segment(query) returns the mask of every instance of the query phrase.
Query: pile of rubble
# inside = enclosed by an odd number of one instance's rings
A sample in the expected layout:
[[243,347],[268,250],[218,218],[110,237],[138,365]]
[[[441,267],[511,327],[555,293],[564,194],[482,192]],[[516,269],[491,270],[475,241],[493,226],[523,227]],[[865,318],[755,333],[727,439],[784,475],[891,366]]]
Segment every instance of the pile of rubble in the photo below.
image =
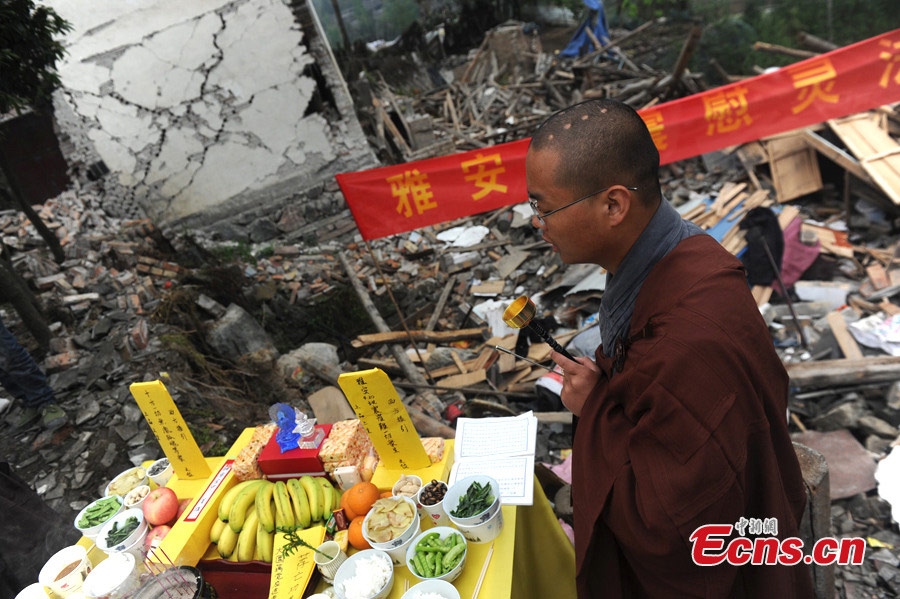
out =
[[410,92],[409,80],[430,81],[428,77],[407,75],[403,83],[381,70],[374,71],[378,78],[374,85],[358,81],[354,86],[357,110],[372,145],[383,156],[397,162],[409,161],[487,146],[528,137],[541,122],[554,112],[585,99],[601,97],[619,100],[639,109],[706,89],[701,75],[690,72],[687,66],[700,35],[700,29],[682,24],[669,25],[666,30],[684,38],[683,50],[669,72],[650,67],[644,60],[661,49],[657,35],[650,44],[648,33],[666,22],[661,18],[646,23],[630,31],[614,31],[613,40],[604,44],[592,36],[593,51],[579,58],[564,58],[542,50],[541,39],[534,25],[511,21],[488,31],[479,47],[466,56],[452,56],[442,59],[436,68],[443,83],[414,94]]

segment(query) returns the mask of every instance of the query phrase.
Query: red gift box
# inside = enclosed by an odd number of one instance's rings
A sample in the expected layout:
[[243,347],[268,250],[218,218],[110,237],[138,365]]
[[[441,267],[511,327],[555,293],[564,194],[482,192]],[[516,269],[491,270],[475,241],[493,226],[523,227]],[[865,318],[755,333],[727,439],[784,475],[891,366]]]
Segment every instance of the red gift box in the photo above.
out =
[[[318,456],[322,445],[314,449],[293,449],[283,453],[276,439],[276,435],[273,435],[258,458],[258,464],[263,473],[271,480],[283,480],[291,478],[297,478],[304,475],[325,476],[323,465]],[[326,439],[331,430],[332,424],[316,425],[317,429],[324,430]]]

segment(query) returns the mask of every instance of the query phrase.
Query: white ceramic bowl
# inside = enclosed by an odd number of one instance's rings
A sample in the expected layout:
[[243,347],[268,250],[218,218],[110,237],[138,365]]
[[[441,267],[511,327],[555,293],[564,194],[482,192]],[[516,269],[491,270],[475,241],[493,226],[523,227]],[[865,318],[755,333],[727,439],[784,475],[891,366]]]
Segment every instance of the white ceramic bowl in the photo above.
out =
[[118,553],[110,556],[95,567],[85,580],[82,590],[87,598],[101,598],[124,597],[138,588],[140,583],[139,575],[135,566],[137,562],[131,553]]
[[[157,486],[165,486],[173,474],[174,470],[168,458],[162,458],[152,463],[148,468],[147,471],[150,478]],[[149,472],[153,471],[154,467],[163,463],[167,464],[165,468],[156,474],[150,475]]]
[[[132,508],[122,512],[108,521],[100,530],[95,540],[98,548],[109,555],[122,552],[127,551],[138,541],[142,544],[148,532],[148,523],[145,521],[142,509],[136,508]],[[113,546],[109,546],[107,542],[107,535],[117,522],[120,528],[128,518],[133,516],[136,517],[139,523],[138,526],[127,538]],[[138,554],[134,557],[140,557],[140,553],[138,549]],[[134,555],[134,550],[128,552]]]
[[124,508],[122,498],[119,496],[113,496],[119,503],[118,510],[114,513],[106,520],[94,526],[83,528],[78,525],[78,523],[90,507],[100,501],[110,499],[110,497],[104,497],[88,504],[84,509],[79,512],[74,521],[74,526],[82,535],[91,539],[95,539],[103,525],[118,514],[121,513]]
[[[407,550],[406,557],[407,566],[412,574],[422,580],[426,580],[430,581],[434,580],[445,581],[449,583],[453,582],[461,573],[463,569],[467,558],[468,548],[466,539],[459,531],[451,527],[438,526],[427,530],[421,533],[414,538]],[[431,533],[437,533],[441,541],[452,535],[460,535],[462,542],[466,547],[463,552],[462,557],[454,568],[448,572],[436,577],[432,577],[420,576],[411,565],[415,557],[418,543]],[[443,556],[442,552],[435,555]]]
[[371,509],[366,515],[362,527],[362,534],[366,541],[375,549],[386,551],[397,548],[404,545],[414,537],[419,532],[420,521],[416,505],[414,500],[403,496],[393,498],[403,500],[411,506],[414,514],[413,520],[405,531],[398,537],[386,542],[380,543],[374,542],[369,536],[367,532],[370,519],[375,513]]
[[497,538],[502,530],[503,524],[503,514],[502,510],[498,510],[488,521],[472,526],[457,525],[459,532],[461,532],[468,542],[477,544],[489,542]]
[[335,576],[334,581],[334,589],[339,599],[346,599],[344,592],[346,582],[355,576],[357,566],[360,560],[375,557],[384,561],[390,569],[390,574],[388,579],[379,591],[365,599],[383,599],[389,595],[392,589],[394,582],[394,567],[390,557],[385,552],[374,549],[368,549],[359,552],[351,556],[342,563]]
[[[125,495],[124,500],[126,509],[141,508],[143,503],[150,491],[149,485],[140,485]],[[143,496],[138,499],[134,499],[140,492],[144,492]]]
[[[454,525],[472,526],[486,522],[500,511],[501,497],[499,483],[491,477],[484,475],[475,475],[458,480],[449,488],[443,500],[443,509]],[[488,508],[477,514],[467,517],[455,517],[452,513],[457,507],[461,499],[467,492],[470,486],[475,481],[482,485],[489,484],[494,500]]]
[[[50,557],[39,572],[38,582],[49,589],[58,596],[66,597],[81,590],[84,580],[93,567],[84,547],[77,545],[73,545],[62,549]],[[79,564],[65,576],[57,580],[60,573],[72,563]]]
[[416,599],[425,593],[431,593],[439,595],[447,599],[460,599],[460,593],[452,584],[443,580],[435,579],[423,581],[411,587],[400,599]]
[[[124,471],[112,479],[105,488],[104,495],[107,496],[114,494],[120,495],[124,497],[127,493],[138,486],[148,484],[149,479],[145,469],[141,467],[133,467]],[[117,489],[117,493],[112,493],[111,489],[115,483],[136,470],[138,474],[138,479],[136,483],[124,489]]]

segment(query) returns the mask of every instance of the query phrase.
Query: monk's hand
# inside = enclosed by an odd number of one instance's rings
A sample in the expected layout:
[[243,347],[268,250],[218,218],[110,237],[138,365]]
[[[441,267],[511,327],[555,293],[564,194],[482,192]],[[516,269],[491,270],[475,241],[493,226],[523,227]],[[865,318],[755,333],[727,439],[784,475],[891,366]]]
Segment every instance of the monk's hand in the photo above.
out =
[[563,386],[561,394],[561,399],[564,406],[577,416],[580,416],[583,405],[599,379],[599,370],[594,361],[587,357],[578,357],[575,362],[555,351],[551,351],[550,358],[563,369]]

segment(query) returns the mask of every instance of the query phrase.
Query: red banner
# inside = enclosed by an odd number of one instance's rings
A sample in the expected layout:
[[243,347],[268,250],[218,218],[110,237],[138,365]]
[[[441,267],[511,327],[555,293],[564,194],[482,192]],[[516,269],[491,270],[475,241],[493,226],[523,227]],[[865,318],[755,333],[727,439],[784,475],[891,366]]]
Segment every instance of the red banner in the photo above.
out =
[[[888,104],[900,100],[900,29],[768,73],[639,111],[651,133],[664,164]],[[374,239],[526,201],[525,160],[529,139],[442,157],[335,176],[364,239]]]

